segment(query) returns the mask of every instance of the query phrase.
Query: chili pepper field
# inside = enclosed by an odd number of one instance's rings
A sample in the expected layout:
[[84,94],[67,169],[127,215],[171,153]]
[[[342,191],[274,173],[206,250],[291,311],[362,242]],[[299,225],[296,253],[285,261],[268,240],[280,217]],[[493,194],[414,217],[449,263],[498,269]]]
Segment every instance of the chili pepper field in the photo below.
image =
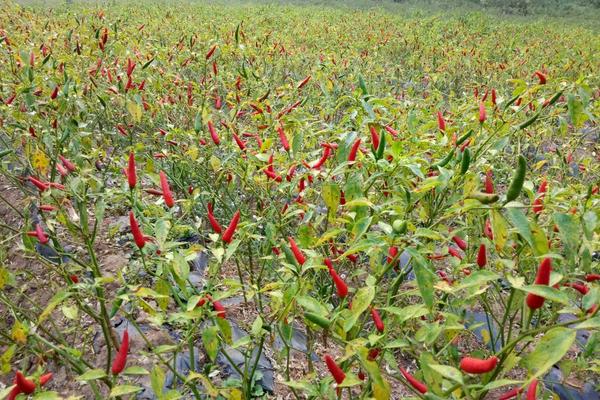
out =
[[600,23],[591,1],[586,20],[537,14],[516,16],[474,5],[452,11],[388,2],[339,3],[83,2],[19,4],[0,0],[0,399],[470,399],[600,399]]

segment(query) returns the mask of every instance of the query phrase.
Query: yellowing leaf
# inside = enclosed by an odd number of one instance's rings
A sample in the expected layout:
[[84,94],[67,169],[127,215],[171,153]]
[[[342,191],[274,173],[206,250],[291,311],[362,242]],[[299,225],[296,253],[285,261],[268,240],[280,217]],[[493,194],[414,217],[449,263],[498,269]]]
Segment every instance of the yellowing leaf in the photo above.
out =
[[136,103],[134,102],[128,102],[127,105],[127,109],[132,118],[134,122],[138,123],[141,121],[142,115],[142,107]]
[[48,173],[48,169],[50,162],[49,158],[45,154],[44,152],[37,148],[33,153],[31,157],[31,163],[34,169],[43,175]]

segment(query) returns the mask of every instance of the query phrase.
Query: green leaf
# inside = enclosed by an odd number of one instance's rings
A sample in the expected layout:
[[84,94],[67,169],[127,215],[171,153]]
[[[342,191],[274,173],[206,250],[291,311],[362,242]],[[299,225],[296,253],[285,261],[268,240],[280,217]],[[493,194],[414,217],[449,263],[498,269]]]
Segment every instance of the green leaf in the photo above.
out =
[[528,286],[522,286],[517,289],[540,296],[545,298],[545,299],[567,305],[569,304],[569,300],[568,295],[564,292],[550,286],[542,285],[532,285]]
[[524,357],[522,361],[525,367],[529,370],[531,379],[541,376],[555,364],[560,361],[570,348],[574,342],[576,337],[576,331],[565,327],[558,327],[547,331],[533,351]]
[[66,299],[71,296],[71,292],[65,289],[56,293],[49,302],[46,307],[40,315],[38,319],[38,324],[44,321],[60,303]]
[[581,322],[578,324],[572,327],[572,328],[577,330],[584,329],[599,329],[600,327],[600,316],[594,316],[596,317]]
[[403,308],[395,307],[387,307],[381,308],[381,310],[396,315],[399,322],[403,323],[410,319],[418,318],[428,313],[428,309],[422,304],[414,304]]
[[210,326],[203,331],[202,336],[202,340],[207,354],[213,363],[215,360],[218,352],[219,346],[219,340],[217,334],[219,330],[217,326]]
[[359,289],[353,298],[352,303],[352,308],[350,311],[350,315],[344,323],[344,331],[348,333],[356,323],[361,314],[370,306],[375,296],[375,288],[372,286],[368,286]]
[[126,368],[122,373],[126,375],[148,375],[149,373],[145,368],[138,366],[133,366]]
[[434,291],[433,286],[435,275],[431,270],[426,259],[415,249],[411,248],[405,249],[410,255],[413,261],[413,267],[420,293],[426,305],[430,311],[433,309],[434,303]]
[[354,236],[353,241],[355,242],[361,238],[368,230],[371,224],[373,218],[371,217],[364,217],[366,218],[362,218],[355,223],[352,230],[353,238]]
[[373,391],[372,396],[377,400],[390,400],[390,390],[389,383],[385,380],[380,371],[379,366],[375,361],[370,361],[368,358],[368,350],[365,348],[361,348],[358,352],[358,354],[361,364],[371,380],[372,384],[372,389]]
[[487,391],[510,385],[514,386],[521,385],[522,381],[513,380],[507,379],[498,379],[500,380],[495,380],[491,382],[484,386],[483,390]]
[[157,365],[152,369],[150,376],[151,387],[154,393],[161,399],[163,391],[165,380],[165,374],[163,370]]
[[328,183],[323,185],[322,190],[322,196],[325,203],[329,211],[329,215],[335,215],[339,205],[340,201],[341,194],[339,186],[335,183]]
[[506,213],[508,218],[521,236],[525,239],[528,244],[533,248],[533,236],[529,225],[529,221],[526,216],[521,209],[513,207],[507,209]]
[[453,381],[458,383],[463,384],[463,378],[462,374],[459,370],[454,367],[436,364],[434,364],[429,367],[441,375]]
[[89,381],[98,379],[103,378],[107,376],[105,370],[101,369],[93,369],[87,371],[81,375],[76,378],[77,380],[82,381]]
[[488,270],[483,269],[474,272],[470,275],[466,277],[461,281],[459,285],[454,288],[455,290],[467,288],[475,286],[479,286],[486,283],[490,281],[497,280],[499,277],[499,275],[493,272]]
[[490,210],[491,221],[492,229],[496,250],[500,251],[504,248],[507,241],[508,235],[508,225],[506,221],[500,212],[496,210]]
[[578,227],[575,221],[573,216],[569,214],[557,213],[553,214],[553,219],[559,230],[559,235],[567,253],[570,257],[574,257],[577,251],[578,245],[580,238]]
[[135,393],[142,390],[143,388],[139,386],[129,385],[119,385],[114,387],[113,387],[110,393],[110,397],[116,397],[125,395]]
[[40,392],[36,393],[33,397],[33,400],[57,400],[64,399],[57,392],[53,391],[43,391],[45,392]]

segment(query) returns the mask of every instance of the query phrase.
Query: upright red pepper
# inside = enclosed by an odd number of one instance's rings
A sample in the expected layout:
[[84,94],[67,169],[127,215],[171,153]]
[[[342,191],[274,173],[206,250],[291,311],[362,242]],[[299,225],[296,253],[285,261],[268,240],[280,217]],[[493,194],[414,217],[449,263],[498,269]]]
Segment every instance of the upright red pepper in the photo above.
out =
[[418,380],[406,370],[404,368],[400,368],[400,371],[404,377],[409,383],[409,384],[419,392],[423,394],[425,394],[428,390],[426,385]]
[[485,192],[489,194],[493,194],[494,192],[494,187],[493,182],[492,171],[491,170],[487,170],[485,176],[486,174],[485,181]]
[[236,143],[240,149],[240,150],[244,151],[246,147],[245,143],[240,139],[238,135],[235,132],[232,134],[234,139]]
[[376,328],[380,333],[384,333],[384,324],[381,318],[379,313],[375,307],[371,307],[370,311],[371,313],[372,319]]
[[134,238],[135,244],[141,249],[145,246],[146,240],[144,236],[141,231],[137,221],[132,211],[130,211],[129,215],[130,225],[131,231]]
[[293,253],[296,260],[300,265],[302,265],[306,262],[306,258],[302,252],[297,245],[293,238],[290,236],[288,239],[291,249],[292,253]]
[[234,215],[231,220],[229,225],[223,234],[222,239],[225,243],[231,243],[232,239],[233,236],[237,227],[240,217],[240,212],[238,209]]
[[496,356],[492,356],[487,359],[481,359],[470,357],[462,357],[460,364],[460,368],[464,371],[468,373],[475,374],[481,374],[489,372],[493,370],[496,366],[498,362],[498,358]]
[[328,268],[329,274],[330,274],[335,285],[338,297],[343,298],[347,296],[348,292],[348,287],[342,279],[337,273],[333,267],[333,265],[330,259],[326,258],[324,261]]
[[376,150],[379,148],[380,139],[378,134],[374,126],[372,125],[369,126],[371,136],[371,140],[373,148]]
[[127,328],[123,334],[122,340],[118,351],[113,361],[111,370],[113,375],[117,375],[124,370],[126,364],[129,347],[129,338]]
[[482,125],[485,121],[486,119],[486,111],[485,104],[482,102],[480,102],[479,107],[479,121]]
[[160,181],[163,197],[166,205],[171,209],[174,205],[174,201],[169,185],[166,175],[164,171],[160,171],[159,175],[160,177]]
[[482,268],[486,265],[487,261],[486,247],[485,244],[481,244],[478,251],[477,259],[477,263],[480,268]]
[[290,150],[290,146],[287,138],[283,129],[283,127],[279,126],[278,125],[277,130],[278,134],[282,145],[286,152],[289,152]]
[[127,176],[128,184],[130,189],[131,189],[135,188],[137,180],[136,171],[135,161],[135,157],[133,152],[130,152],[128,161]]
[[390,264],[398,254],[398,247],[396,246],[391,246],[388,251],[388,255],[386,261],[387,264]]
[[208,126],[209,132],[213,141],[215,145],[219,145],[220,143],[220,139],[212,122],[213,121],[208,121]]
[[56,85],[51,93],[50,98],[51,99],[53,100],[56,99],[58,95],[58,91],[59,89],[58,84],[57,87]]
[[[550,258],[546,258],[539,264],[537,275],[534,283],[540,285],[548,285],[550,280],[550,275],[552,270]],[[533,310],[538,309],[543,306],[545,299],[546,298],[530,293],[526,297],[526,302],[529,308]]]
[[530,384],[528,388],[526,396],[526,400],[536,400],[537,397],[536,394],[538,384],[538,380],[536,379],[534,379]]
[[351,148],[349,153],[348,160],[350,162],[354,162],[356,158],[357,152],[361,143],[361,139],[359,137],[353,144]]
[[461,238],[458,236],[453,236],[452,239],[461,250],[466,251],[468,246],[466,242]]
[[438,127],[440,131],[444,132],[446,128],[446,123],[441,112],[439,111],[438,110],[437,115]]
[[547,78],[545,74],[538,70],[534,72],[536,73],[535,74],[539,80],[539,84],[544,85],[542,84],[546,84],[547,80]]
[[345,379],[346,376],[343,370],[336,364],[334,360],[331,356],[327,354],[324,358],[327,367],[338,385],[342,383]]
[[70,160],[65,157],[61,155],[59,155],[59,157],[64,166],[69,172],[73,172],[76,170],[76,166]]
[[208,203],[207,205],[209,222],[212,228],[215,233],[219,234],[222,232],[222,228],[214,216],[212,203]]
[[212,301],[212,305],[215,312],[216,310],[216,314],[218,318],[225,319],[226,315],[226,310],[224,306],[218,301]]

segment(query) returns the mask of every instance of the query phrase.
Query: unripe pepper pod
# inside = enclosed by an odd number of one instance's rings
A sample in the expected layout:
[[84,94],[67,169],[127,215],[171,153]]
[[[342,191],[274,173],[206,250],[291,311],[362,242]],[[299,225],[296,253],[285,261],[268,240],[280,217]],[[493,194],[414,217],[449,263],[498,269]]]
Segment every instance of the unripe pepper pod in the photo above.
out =
[[[550,274],[552,270],[550,258],[546,258],[539,264],[537,275],[534,283],[540,285],[548,285],[550,278]],[[529,293],[526,298],[526,302],[529,308],[533,310],[538,309],[543,306],[545,298],[534,294],[533,293]]]
[[130,152],[128,161],[127,176],[128,184],[130,189],[131,189],[135,188],[137,180],[136,174],[135,157],[133,152]]
[[400,367],[400,371],[404,377],[409,383],[412,387],[424,395],[428,390],[426,386],[426,385],[418,380],[405,369]]
[[240,217],[240,212],[238,209],[234,215],[231,220],[229,225],[223,234],[222,239],[225,243],[230,243],[237,227]]
[[473,374],[481,374],[489,372],[493,370],[496,366],[498,362],[498,358],[496,356],[492,356],[487,359],[481,359],[470,357],[462,357],[460,364],[460,368],[465,372]]
[[346,376],[343,370],[336,364],[334,360],[331,356],[327,354],[324,358],[327,367],[338,385],[342,383],[344,380]]
[[477,259],[477,263],[480,268],[482,268],[486,265],[487,261],[486,247],[485,244],[481,244],[478,251]]
[[113,375],[117,375],[122,372],[125,367],[127,359],[127,356],[129,348],[129,339],[128,332],[126,329],[123,334],[122,340],[118,351],[113,361],[111,370]]
[[171,209],[174,205],[174,201],[169,185],[166,175],[164,171],[160,171],[159,175],[160,177],[160,181],[163,197],[164,200],[166,205]]
[[146,240],[140,229],[139,225],[132,211],[130,211],[129,215],[130,225],[131,231],[134,238],[134,240],[138,248],[142,249],[145,246]]
[[373,322],[378,332],[383,333],[384,331],[384,324],[381,318],[379,313],[375,307],[371,307],[371,310],[370,310]]
[[288,239],[292,253],[293,253],[294,257],[299,264],[302,265],[306,262],[306,258],[300,249],[297,245],[295,241],[292,237],[288,237]]

